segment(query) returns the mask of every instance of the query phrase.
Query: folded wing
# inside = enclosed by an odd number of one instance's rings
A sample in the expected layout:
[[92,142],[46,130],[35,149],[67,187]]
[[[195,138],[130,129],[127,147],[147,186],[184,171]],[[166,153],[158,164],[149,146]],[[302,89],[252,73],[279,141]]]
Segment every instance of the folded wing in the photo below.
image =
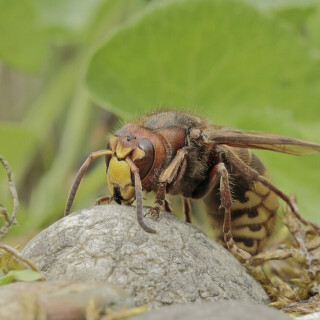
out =
[[265,132],[253,131],[242,131],[224,128],[219,130],[211,129],[205,130],[202,134],[203,138],[206,143],[225,144],[234,147],[247,148],[271,150],[295,155],[302,155],[320,152],[320,144],[318,144],[302,140],[280,135]]

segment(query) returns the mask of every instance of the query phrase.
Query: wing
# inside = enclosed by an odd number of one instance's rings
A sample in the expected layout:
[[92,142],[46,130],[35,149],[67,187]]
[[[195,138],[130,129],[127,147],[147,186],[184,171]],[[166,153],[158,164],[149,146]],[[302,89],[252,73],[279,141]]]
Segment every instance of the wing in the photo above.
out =
[[320,145],[315,143],[280,135],[265,132],[253,131],[242,131],[224,128],[219,130],[211,129],[204,130],[202,134],[203,138],[206,143],[225,144],[233,147],[263,149],[296,155],[310,154],[320,152]]

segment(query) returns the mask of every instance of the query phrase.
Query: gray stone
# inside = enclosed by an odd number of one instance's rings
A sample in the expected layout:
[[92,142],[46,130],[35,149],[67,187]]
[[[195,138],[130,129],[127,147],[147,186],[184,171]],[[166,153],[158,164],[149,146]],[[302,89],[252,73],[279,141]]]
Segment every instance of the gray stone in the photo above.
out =
[[[35,262],[40,269],[48,279],[79,280],[106,282],[122,287],[134,300],[135,305],[148,304],[149,308],[172,304],[193,302],[223,300],[241,300],[262,303],[268,303],[268,297],[260,285],[251,277],[243,266],[225,249],[210,239],[198,229],[171,214],[162,212],[159,219],[155,220],[149,217],[144,218],[146,223],[157,230],[157,234],[146,233],[138,224],[134,207],[114,205],[92,207],[75,212],[71,215],[60,220],[41,232],[27,244],[22,253]],[[148,212],[146,207],[144,213]]]
[[185,305],[166,306],[129,319],[136,320],[195,320],[193,319],[200,320],[246,320],[289,320],[291,318],[282,312],[271,307],[242,301],[223,301],[219,302],[213,302],[197,303]]
[[318,312],[311,314],[307,315],[297,318],[297,320],[320,320],[320,312]]

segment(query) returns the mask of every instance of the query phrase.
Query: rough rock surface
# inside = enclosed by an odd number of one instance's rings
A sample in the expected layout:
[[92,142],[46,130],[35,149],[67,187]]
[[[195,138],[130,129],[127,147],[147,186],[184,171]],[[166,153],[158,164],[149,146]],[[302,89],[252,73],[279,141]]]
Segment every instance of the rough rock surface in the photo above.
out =
[[257,320],[255,319],[264,320],[290,320],[291,318],[282,312],[271,307],[268,307],[264,305],[255,304],[242,301],[222,301],[220,302],[211,302],[199,303],[184,305],[167,306],[159,309],[150,311],[139,316],[134,317],[129,319],[136,320],[195,320],[193,319],[202,320]]
[[[244,267],[225,249],[210,239],[198,229],[171,214],[163,212],[157,221],[149,217],[144,218],[146,223],[157,230],[157,234],[146,233],[138,224],[134,207],[114,205],[92,207],[76,212],[58,221],[43,231],[30,241],[23,251],[24,255],[33,260],[48,279],[79,280],[106,282],[122,287],[134,300],[136,305],[148,304],[150,308],[169,304],[232,299],[267,303],[268,299],[266,294],[259,284],[249,275]],[[146,207],[144,213],[148,212]]]

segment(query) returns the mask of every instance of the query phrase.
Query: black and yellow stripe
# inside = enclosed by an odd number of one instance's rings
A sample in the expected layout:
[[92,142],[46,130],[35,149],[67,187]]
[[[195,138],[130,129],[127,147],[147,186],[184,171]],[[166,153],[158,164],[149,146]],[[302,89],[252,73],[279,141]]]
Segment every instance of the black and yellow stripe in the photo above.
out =
[[[260,182],[248,182],[237,172],[235,168],[227,167],[230,174],[231,188],[233,203],[231,209],[231,215],[232,235],[237,247],[246,251],[252,255],[256,254],[261,251],[266,241],[269,237],[273,230],[275,222],[275,215],[279,206],[279,202],[278,197]],[[224,217],[224,210],[220,207],[219,184],[204,200],[213,230],[213,237],[224,244],[224,238],[222,230],[222,226]],[[248,149],[232,148],[232,151],[236,153],[240,158],[243,161],[261,175],[269,179],[269,175],[261,161]]]

